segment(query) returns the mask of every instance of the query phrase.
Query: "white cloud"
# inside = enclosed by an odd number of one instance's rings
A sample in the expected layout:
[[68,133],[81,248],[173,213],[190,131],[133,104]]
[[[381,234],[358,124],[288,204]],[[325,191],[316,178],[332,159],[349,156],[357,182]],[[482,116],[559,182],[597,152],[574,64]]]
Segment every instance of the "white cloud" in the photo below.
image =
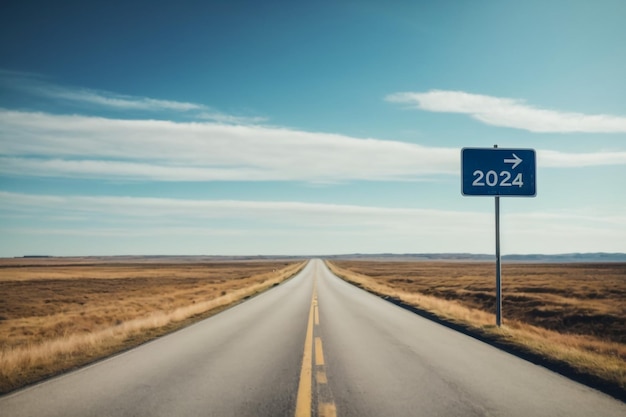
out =
[[356,179],[411,179],[436,174],[454,174],[458,169],[459,154],[457,150],[447,148],[430,148],[412,144],[374,139],[359,139],[337,134],[316,133],[271,127],[231,125],[208,123],[182,123],[152,120],[125,120],[0,110],[0,153],[3,157],[2,171],[6,174],[76,176],[202,181],[209,180],[287,180],[326,181]]
[[12,158],[0,157],[0,173],[9,175],[36,176],[76,177],[98,179],[116,179],[170,181],[219,181],[254,180],[274,180],[276,176],[261,169],[249,168],[232,168],[161,165],[157,162],[135,162],[108,160],[83,159],[79,160],[65,159]]
[[[30,194],[0,191],[0,199],[3,203],[1,211],[23,214],[56,216],[57,211],[71,220],[90,222],[89,214],[107,214],[117,219],[126,218],[135,223],[138,217],[148,222],[153,219],[161,225],[165,218],[174,219],[172,223],[178,223],[177,219],[195,224],[198,220],[231,218],[260,220],[269,219],[287,224],[302,224],[305,219],[308,226],[320,224],[327,225],[360,226],[365,225],[392,226],[398,230],[404,230],[408,227],[452,229],[477,230],[493,227],[493,215],[489,213],[451,210],[388,207],[284,201],[226,200],[159,198],[149,197],[62,195]],[[590,225],[594,227],[601,225],[622,228],[626,228],[626,214],[611,212],[600,213],[596,210],[586,213],[576,209],[562,210],[508,213],[503,216],[505,222],[517,225],[523,229],[529,228],[538,229],[547,225],[569,227],[573,224],[581,226]]]
[[0,211],[7,217],[12,214],[29,215],[40,220],[52,220],[60,213],[78,229],[82,229],[82,224],[93,226],[93,220],[106,218],[108,222],[119,223],[129,221],[129,230],[155,227],[179,229],[183,226],[207,227],[211,224],[221,225],[225,219],[237,220],[241,224],[251,221],[255,228],[271,225],[278,228],[311,229],[329,230],[336,228],[344,231],[362,229],[369,234],[376,230],[405,235],[411,230],[422,234],[432,232],[442,233],[451,232],[462,226],[477,230],[487,227],[491,218],[488,214],[426,209],[391,208],[338,204],[307,203],[290,201],[203,200],[133,197],[95,196],[64,196],[25,194],[0,191],[0,201],[4,202]]
[[166,217],[184,214],[195,218],[238,217],[242,215],[258,218],[258,216],[268,215],[274,218],[282,218],[282,214],[302,215],[309,216],[313,215],[328,216],[337,215],[352,218],[360,216],[384,217],[411,216],[416,218],[425,217],[442,216],[449,219],[452,215],[461,220],[468,214],[435,210],[376,207],[339,204],[309,203],[286,201],[213,200],[106,196],[69,196],[29,194],[0,191],[0,199],[5,203],[4,209],[11,208],[21,211],[28,208],[45,211],[58,209],[76,212],[113,213],[123,216],[134,217]]
[[180,236],[186,237],[195,236],[210,236],[214,237],[235,236],[239,236],[244,237],[250,234],[243,230],[232,229],[214,228],[185,227],[141,228],[134,229],[109,227],[110,228],[82,228],[78,229],[66,228],[45,228],[11,227],[3,229],[5,232],[16,233],[21,235],[40,236],[44,235],[69,236],[81,236],[89,238],[95,238],[110,237],[115,238],[150,237],[157,237],[161,238],[165,237]]
[[626,165],[626,152],[614,151],[616,152],[606,152],[586,153],[578,154],[561,152],[549,150],[539,150],[537,156],[539,165],[546,167],[573,168],[587,167],[609,165]]
[[[458,252],[491,253],[493,249],[493,213],[453,210],[443,210],[312,203],[288,201],[213,200],[106,196],[61,196],[0,192],[0,212],[5,219],[21,215],[19,224],[6,223],[0,228],[6,236],[50,235],[67,237],[82,236],[92,245],[101,237],[122,238],[124,242],[142,236],[167,236],[154,249],[155,253],[179,253],[180,249],[168,244],[175,237],[177,242],[200,239],[199,244],[211,248],[211,253],[221,253],[226,241],[239,251],[258,251],[270,237],[277,237],[296,244],[291,250],[327,253],[351,251],[371,251]],[[626,232],[626,217],[622,212],[585,214],[575,210],[507,213],[502,216],[503,237],[503,252],[508,253],[559,253],[581,251],[625,251],[623,236]],[[45,225],[35,228],[41,221]]]
[[489,125],[507,127],[526,130],[534,132],[546,132],[569,133],[579,132],[596,133],[626,133],[626,117],[600,114],[592,115],[570,112],[564,112],[533,107],[518,99],[501,98],[458,91],[449,91],[433,90],[425,93],[407,92],[396,93],[387,96],[386,101],[409,104],[426,111],[437,112],[469,114],[473,118]]
[[10,71],[0,69],[0,87],[16,90],[40,97],[51,99],[55,101],[67,101],[90,105],[94,108],[121,110],[127,111],[131,110],[157,112],[183,112],[188,116],[202,120],[211,120],[219,123],[234,124],[256,124],[265,122],[268,118],[255,116],[242,116],[227,114],[216,110],[202,104],[171,100],[166,100],[120,94],[99,90],[64,86],[53,83],[38,74]]
[[[429,147],[403,142],[356,138],[343,135],[300,131],[273,127],[232,125],[209,123],[183,123],[159,120],[125,120],[86,116],[0,110],[0,174],[13,175],[171,181],[265,181],[269,180],[323,182],[351,180],[431,180],[436,176],[458,175],[460,168],[460,149]],[[538,150],[539,164],[546,167],[564,167],[618,165],[626,165],[626,152],[570,153]]]
[[234,124],[259,124],[268,121],[268,118],[264,117],[256,116],[238,116],[226,114],[220,112],[212,111],[207,111],[197,114],[196,118],[204,120],[209,120],[217,123]]
[[15,89],[35,95],[54,99],[71,101],[90,104],[98,106],[123,110],[174,111],[198,111],[208,109],[204,106],[199,104],[124,95],[104,91],[81,88],[76,88],[57,85],[36,74],[2,70],[0,68],[0,84],[6,88]]
[[180,111],[203,110],[205,106],[193,103],[165,100],[154,99],[145,97],[136,97],[86,89],[71,89],[50,86],[38,90],[39,94],[54,98],[87,103],[107,107],[130,110],[169,110]]

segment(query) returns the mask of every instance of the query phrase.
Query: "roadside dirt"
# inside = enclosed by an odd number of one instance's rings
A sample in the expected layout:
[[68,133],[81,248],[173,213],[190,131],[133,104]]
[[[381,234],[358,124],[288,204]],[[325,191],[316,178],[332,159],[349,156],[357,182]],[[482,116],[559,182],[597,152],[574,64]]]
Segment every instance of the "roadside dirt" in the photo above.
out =
[[[502,269],[503,293],[503,320],[512,319],[563,333],[590,335],[600,339],[626,344],[626,263],[586,264],[526,264],[503,264]],[[493,263],[455,262],[395,262],[333,261],[337,266],[372,277],[385,284],[403,291],[416,292],[458,302],[469,307],[495,313],[495,268]]]

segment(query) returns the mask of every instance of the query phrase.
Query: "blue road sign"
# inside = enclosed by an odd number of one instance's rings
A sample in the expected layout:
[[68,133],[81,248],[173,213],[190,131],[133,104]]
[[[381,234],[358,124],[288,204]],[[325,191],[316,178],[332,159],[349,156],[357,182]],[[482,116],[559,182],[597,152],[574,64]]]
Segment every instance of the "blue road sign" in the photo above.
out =
[[536,193],[536,157],[534,149],[477,148],[463,148],[461,152],[462,194],[466,196],[521,196],[534,197]]

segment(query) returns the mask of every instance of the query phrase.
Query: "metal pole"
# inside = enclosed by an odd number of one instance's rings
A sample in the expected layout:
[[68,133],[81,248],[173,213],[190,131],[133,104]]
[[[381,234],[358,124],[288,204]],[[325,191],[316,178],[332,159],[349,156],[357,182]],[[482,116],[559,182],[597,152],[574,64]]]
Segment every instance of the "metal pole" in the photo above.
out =
[[[501,264],[500,241],[500,197],[495,195],[495,230],[496,252],[496,325],[501,328],[502,320],[502,297],[501,274]],[[497,143],[494,148],[498,147]]]
[[501,274],[501,264],[500,241],[500,197],[496,195],[495,200],[495,222],[496,244],[496,323],[498,327],[501,327],[502,321],[502,297]]

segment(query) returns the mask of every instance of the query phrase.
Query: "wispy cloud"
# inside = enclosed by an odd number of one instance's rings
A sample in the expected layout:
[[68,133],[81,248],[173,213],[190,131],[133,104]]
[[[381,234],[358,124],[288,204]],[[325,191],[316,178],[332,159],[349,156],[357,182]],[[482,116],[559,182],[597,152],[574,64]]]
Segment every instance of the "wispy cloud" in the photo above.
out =
[[196,117],[199,119],[212,121],[217,123],[234,124],[259,124],[268,121],[268,118],[264,117],[256,116],[238,116],[226,114],[220,112],[212,111],[204,111],[206,112],[199,113]]
[[[0,109],[0,173],[11,175],[171,181],[266,181],[270,180],[319,182],[357,180],[419,180],[459,174],[460,149],[429,147],[403,142],[355,138],[349,136],[252,125],[229,125],[218,123],[187,123],[157,120],[125,120],[86,116],[10,111]],[[539,150],[539,164],[545,167],[593,166],[626,164],[626,152],[605,152],[576,154]]]
[[[346,238],[363,237],[374,250],[384,251],[389,242],[403,241],[409,243],[419,235],[417,251],[436,251],[440,248],[451,247],[456,251],[490,251],[493,245],[491,233],[485,233],[493,227],[493,216],[489,213],[458,210],[444,210],[409,208],[395,208],[341,204],[308,203],[293,201],[217,200],[102,196],[40,195],[0,191],[0,212],[6,219],[17,213],[22,217],[22,226],[6,224],[0,228],[7,233],[98,237],[169,236],[198,237],[211,241],[217,236],[236,236],[238,244],[244,244],[252,235],[262,239],[281,234],[290,239],[300,238],[299,233]],[[575,251],[583,238],[623,248],[623,237],[626,230],[626,215],[614,212],[606,216],[561,210],[557,212],[525,212],[504,214],[503,220],[507,228],[507,241],[515,243],[516,253],[525,253],[557,248],[561,251]],[[30,217],[35,224],[42,221],[48,225],[37,229],[24,225]],[[359,244],[351,243],[350,247],[360,249]],[[55,221],[60,214],[64,217],[64,221]]]
[[540,150],[538,153],[538,165],[546,167],[571,168],[577,168],[598,166],[619,165],[626,165],[626,152],[616,151],[612,152],[578,153],[570,153],[548,150]]
[[486,124],[497,126],[527,130],[533,132],[546,132],[569,133],[579,132],[596,133],[626,133],[626,117],[601,114],[588,114],[560,111],[538,108],[527,104],[522,100],[467,93],[462,91],[451,91],[433,90],[428,92],[400,92],[386,96],[386,101],[408,104],[424,111],[468,114],[473,118]]
[[66,196],[26,194],[0,191],[0,199],[3,203],[2,212],[27,213],[35,217],[54,216],[59,213],[68,216],[75,215],[79,222],[90,223],[92,214],[100,218],[104,213],[108,219],[140,219],[144,223],[154,222],[158,224],[179,227],[183,224],[195,224],[199,227],[204,227],[213,220],[219,222],[225,219],[252,220],[258,225],[271,223],[277,225],[308,228],[337,226],[344,229],[352,227],[381,228],[388,230],[404,230],[408,227],[419,227],[422,231],[433,227],[446,229],[453,228],[468,221],[468,216],[473,219],[472,224],[475,228],[485,227],[489,224],[490,216],[486,214],[427,209],[389,208],[383,207],[337,204],[310,203],[291,201],[210,200],[133,197],[101,196]]
[[458,152],[453,149],[425,147],[413,144],[373,139],[359,139],[343,135],[307,132],[273,127],[233,125],[210,123],[185,123],[151,120],[124,120],[72,115],[73,116],[0,110],[0,154],[4,159],[0,169],[7,173],[39,175],[118,177],[145,179],[202,181],[209,180],[285,180],[324,181],[359,179],[413,179],[430,175],[455,173],[458,168]]
[[41,88],[36,93],[53,98],[92,104],[112,108],[128,110],[138,110],[159,111],[163,110],[180,111],[204,110],[205,106],[193,103],[157,99],[115,94],[107,92],[87,89],[71,89],[53,86]]
[[193,103],[133,96],[118,94],[100,90],[64,86],[53,83],[47,79],[36,74],[11,71],[0,70],[0,83],[3,87],[22,91],[34,95],[52,99],[76,102],[115,109],[126,110],[169,111],[176,111],[181,112],[207,110],[206,106]]
[[167,100],[120,94],[107,91],[67,86],[56,84],[37,74],[9,71],[0,69],[0,86],[57,101],[73,102],[92,106],[92,107],[112,110],[185,113],[187,116],[201,120],[211,120],[219,123],[234,124],[257,124],[267,121],[267,118],[255,116],[247,116],[233,115],[218,111],[204,104],[172,100]]

